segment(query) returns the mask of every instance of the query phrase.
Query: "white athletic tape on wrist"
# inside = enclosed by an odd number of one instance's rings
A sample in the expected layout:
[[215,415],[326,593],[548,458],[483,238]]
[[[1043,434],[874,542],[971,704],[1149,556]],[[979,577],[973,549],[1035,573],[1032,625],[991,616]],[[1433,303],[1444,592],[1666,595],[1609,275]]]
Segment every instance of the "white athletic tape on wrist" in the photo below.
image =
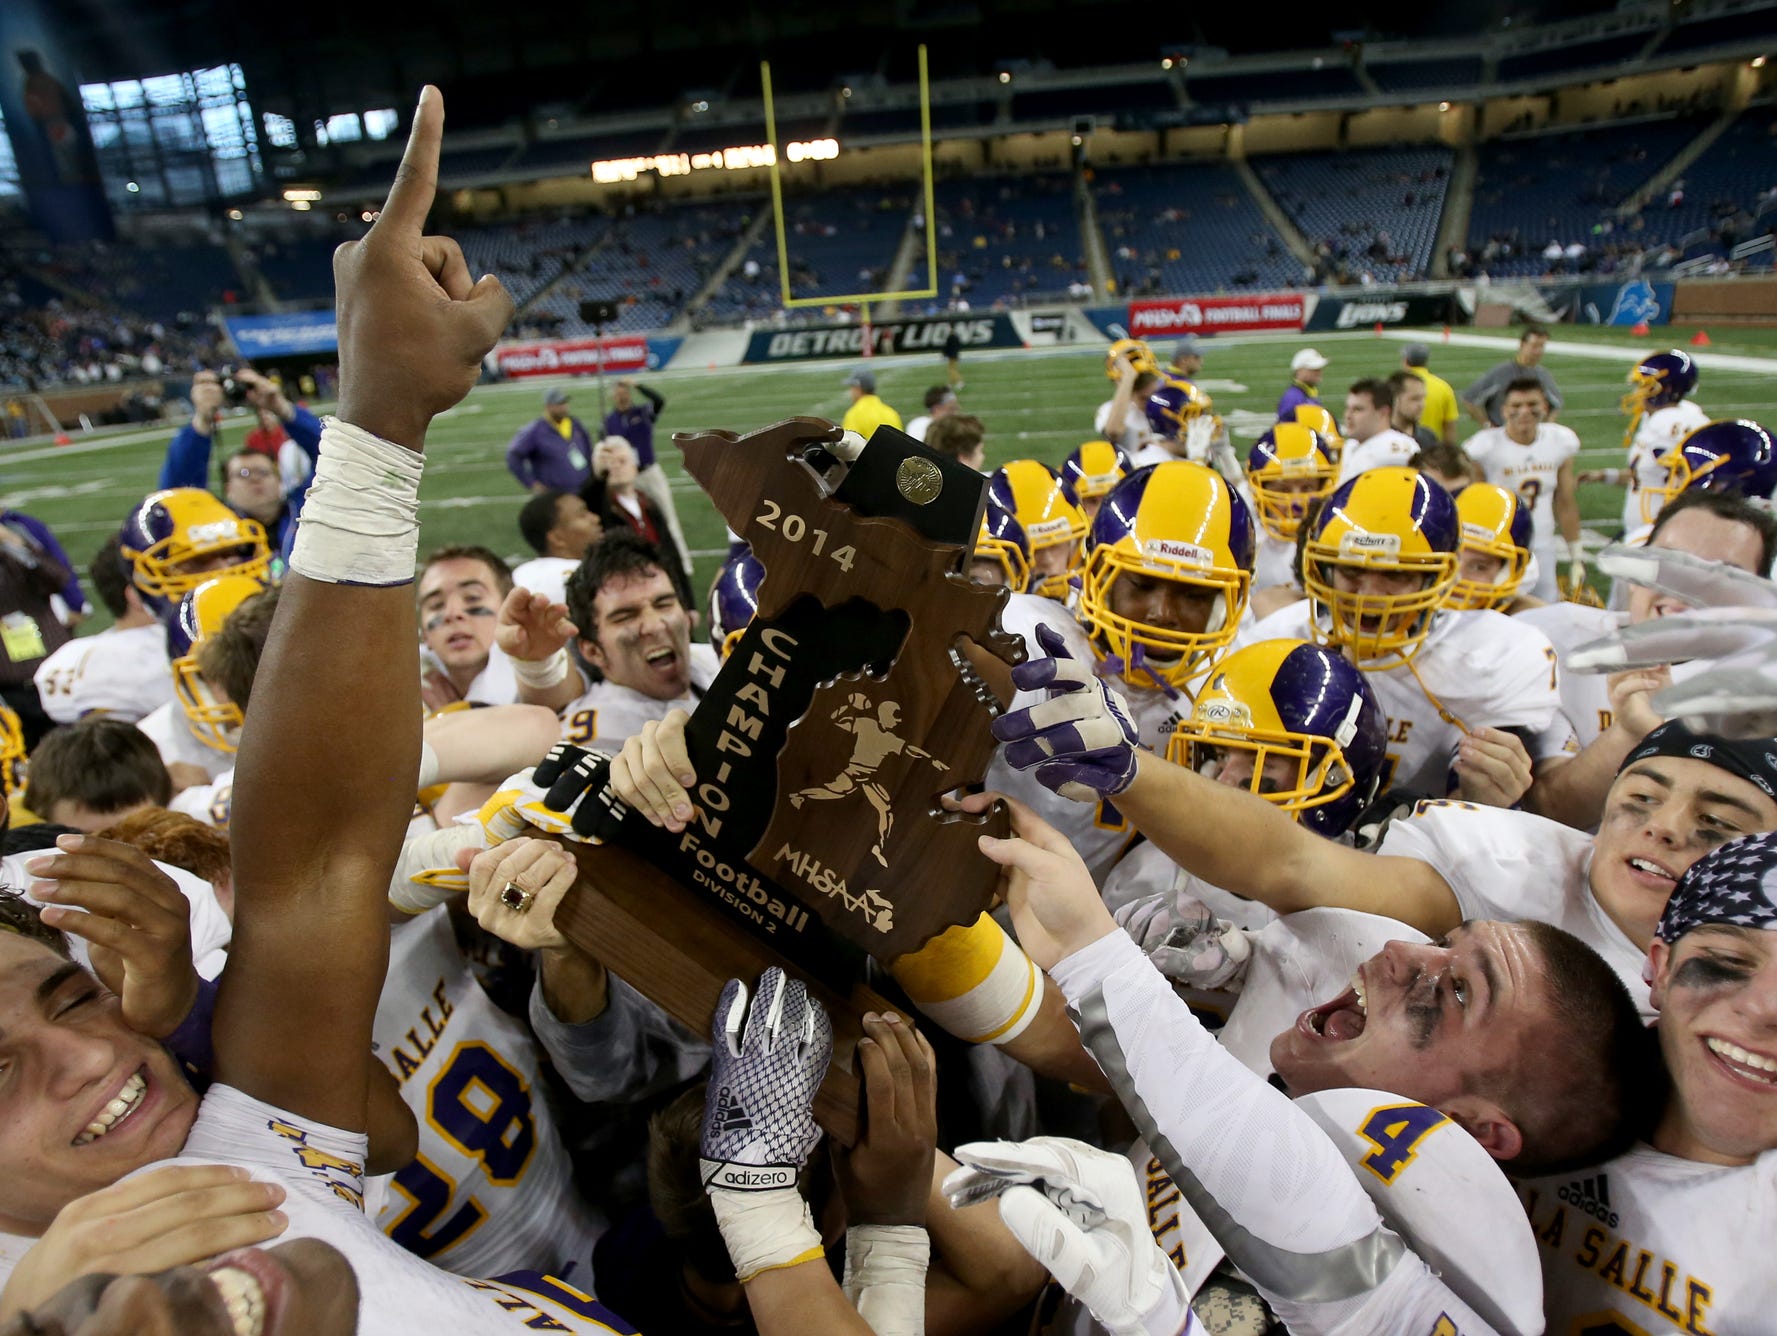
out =
[[914,1226],[860,1225],[847,1230],[843,1292],[877,1336],[923,1336],[925,1313],[924,1293],[931,1246],[925,1228]]
[[421,453],[387,442],[356,426],[328,417],[325,421],[316,469],[301,512],[288,568],[295,573],[322,582],[386,587],[413,583],[418,555],[418,492],[424,461]]
[[766,1191],[734,1191],[711,1186],[707,1191],[738,1280],[744,1283],[764,1271],[792,1266],[825,1257],[819,1233],[814,1228],[809,1208],[794,1186]]
[[520,685],[540,690],[554,687],[567,678],[572,670],[568,653],[564,646],[546,659],[538,661],[530,661],[509,658],[514,677]]
[[456,863],[456,853],[464,848],[483,849],[490,844],[479,824],[454,824],[447,827],[411,838],[404,843],[391,879],[388,895],[390,904],[408,914],[418,915],[468,889],[468,876]]

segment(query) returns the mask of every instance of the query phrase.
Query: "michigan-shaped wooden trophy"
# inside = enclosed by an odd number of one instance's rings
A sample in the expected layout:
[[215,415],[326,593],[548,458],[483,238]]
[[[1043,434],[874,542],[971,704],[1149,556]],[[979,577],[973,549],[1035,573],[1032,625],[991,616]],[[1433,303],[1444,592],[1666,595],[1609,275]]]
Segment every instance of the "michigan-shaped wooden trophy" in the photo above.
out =
[[697,816],[684,832],[668,833],[607,801],[600,845],[578,846],[582,879],[557,916],[568,934],[680,1021],[706,1033],[723,983],[777,964],[808,981],[834,1017],[836,1056],[816,1109],[831,1134],[846,1142],[855,1134],[858,1082],[851,1058],[862,1011],[887,1007],[863,982],[868,958],[891,962],[953,925],[972,922],[993,900],[999,870],[978,852],[977,835],[1007,831],[1002,808],[971,818],[945,808],[943,795],[981,782],[992,754],[995,698],[969,665],[969,645],[1010,665],[1022,658],[1022,643],[998,629],[1006,590],[972,583],[963,574],[986,500],[983,477],[890,428],[880,428],[853,461],[844,461],[839,428],[821,420],[798,417],[743,436],[717,431],[677,434],[687,468],[765,567],[756,615],[694,713],[686,738],[695,771]]

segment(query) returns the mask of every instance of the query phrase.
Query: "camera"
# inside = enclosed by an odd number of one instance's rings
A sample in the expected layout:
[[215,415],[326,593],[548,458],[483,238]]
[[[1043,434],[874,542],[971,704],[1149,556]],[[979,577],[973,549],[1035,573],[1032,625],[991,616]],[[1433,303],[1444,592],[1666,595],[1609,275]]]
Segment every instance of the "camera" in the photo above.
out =
[[226,402],[231,405],[240,405],[248,402],[248,385],[237,377],[234,367],[222,367],[217,374]]
[[579,316],[583,323],[594,325],[612,324],[617,321],[619,314],[617,302],[606,300],[582,300],[579,304]]

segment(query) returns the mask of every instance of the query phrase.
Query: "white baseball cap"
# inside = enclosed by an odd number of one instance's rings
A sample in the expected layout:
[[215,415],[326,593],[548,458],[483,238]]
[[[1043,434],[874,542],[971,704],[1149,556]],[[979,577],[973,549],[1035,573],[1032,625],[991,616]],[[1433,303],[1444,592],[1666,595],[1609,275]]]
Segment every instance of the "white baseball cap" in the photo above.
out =
[[1308,369],[1322,369],[1328,365],[1328,359],[1311,348],[1298,351],[1293,357],[1290,364],[1290,368],[1292,372]]

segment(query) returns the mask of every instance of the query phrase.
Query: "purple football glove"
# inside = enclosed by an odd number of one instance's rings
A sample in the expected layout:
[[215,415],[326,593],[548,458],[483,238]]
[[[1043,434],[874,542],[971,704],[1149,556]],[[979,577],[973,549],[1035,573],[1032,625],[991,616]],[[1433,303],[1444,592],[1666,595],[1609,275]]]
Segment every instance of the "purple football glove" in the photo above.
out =
[[1093,665],[1071,658],[1060,635],[1046,625],[1037,627],[1036,642],[1047,657],[1034,658],[1012,669],[1013,682],[1020,691],[1048,691],[1048,698],[1034,705],[1000,715],[991,725],[995,737],[1005,745],[1004,758],[1015,769],[1031,771],[1038,782],[1063,797],[1084,803],[1121,793],[1135,778],[1139,748],[1138,734],[1119,693],[1093,672]]

